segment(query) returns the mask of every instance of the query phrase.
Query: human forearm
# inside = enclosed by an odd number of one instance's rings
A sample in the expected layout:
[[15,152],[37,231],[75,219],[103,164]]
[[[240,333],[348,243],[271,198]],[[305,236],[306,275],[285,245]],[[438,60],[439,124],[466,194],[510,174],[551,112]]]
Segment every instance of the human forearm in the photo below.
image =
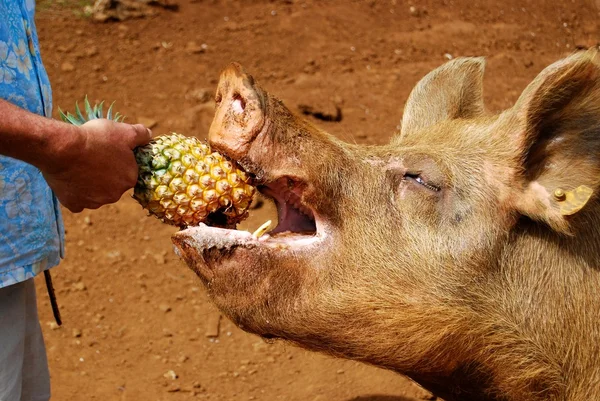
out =
[[22,160],[39,168],[43,171],[52,171],[58,162],[81,147],[86,140],[81,128],[55,120],[36,115],[0,99],[0,154]]
[[123,193],[137,183],[138,169],[133,151],[135,147],[146,144],[151,139],[151,132],[141,125],[131,125],[103,119],[92,120],[80,126],[75,126],[33,114],[0,100],[0,154],[22,160],[39,168],[62,204],[76,213],[84,208],[94,208],[117,201]]

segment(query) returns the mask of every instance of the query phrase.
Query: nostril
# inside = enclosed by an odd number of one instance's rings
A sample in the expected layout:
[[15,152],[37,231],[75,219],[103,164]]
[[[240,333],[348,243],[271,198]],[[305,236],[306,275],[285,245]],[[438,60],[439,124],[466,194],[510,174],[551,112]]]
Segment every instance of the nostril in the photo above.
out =
[[240,114],[244,112],[245,108],[246,105],[244,100],[239,93],[235,93],[233,97],[232,107],[234,112],[237,114]]
[[215,97],[215,102],[217,105],[221,103],[222,99],[222,97],[221,93],[217,93],[217,95]]

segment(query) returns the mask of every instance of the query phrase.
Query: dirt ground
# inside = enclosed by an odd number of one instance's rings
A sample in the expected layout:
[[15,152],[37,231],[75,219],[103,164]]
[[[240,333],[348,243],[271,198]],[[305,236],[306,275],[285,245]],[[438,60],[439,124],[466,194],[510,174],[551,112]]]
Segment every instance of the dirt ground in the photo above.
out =
[[[447,0],[402,1],[312,0],[265,1],[179,0],[179,11],[158,10],[154,17],[115,23],[97,23],[79,15],[80,4],[39,0],[37,23],[44,59],[53,85],[55,108],[69,109],[86,94],[93,100],[113,101],[129,122],[157,123],[153,130],[156,135],[174,131],[205,138],[213,113],[211,98],[221,69],[233,60],[241,62],[270,92],[277,94],[290,107],[298,110],[304,105],[329,114],[342,107],[341,122],[314,122],[345,140],[368,144],[385,143],[393,134],[410,90],[422,76],[451,57],[471,55],[487,56],[486,98],[489,109],[498,110],[510,106],[527,83],[546,65],[579,46],[593,46],[599,42],[599,5],[594,1],[503,0],[499,1]],[[430,395],[403,377],[373,367],[313,354],[282,343],[267,343],[234,327],[213,308],[196,278],[173,253],[169,236],[175,230],[146,215],[127,193],[119,203],[76,215],[65,211],[67,255],[61,266],[52,271],[65,325],[56,329],[42,281],[38,281],[40,312],[47,343],[55,400],[174,400],[405,401],[429,399]],[[256,228],[273,212],[269,205],[254,211],[243,227]]]

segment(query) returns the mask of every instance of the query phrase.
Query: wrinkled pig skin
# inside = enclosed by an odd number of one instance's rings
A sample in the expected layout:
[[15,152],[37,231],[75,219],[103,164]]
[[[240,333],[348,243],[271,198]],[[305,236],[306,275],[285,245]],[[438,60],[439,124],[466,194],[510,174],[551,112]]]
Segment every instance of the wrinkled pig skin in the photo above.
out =
[[[213,147],[233,158],[254,175],[261,191],[281,204],[296,202],[279,219],[286,222],[279,231],[303,231],[295,235],[280,233],[257,238],[247,233],[200,227],[190,228],[172,236],[176,251],[199,276],[215,304],[242,329],[264,337],[284,339],[307,349],[373,364],[408,376],[445,400],[600,400],[600,203],[596,195],[600,188],[600,62],[594,49],[571,55],[545,68],[523,92],[513,107],[497,115],[487,112],[482,101],[484,58],[457,58],[432,71],[417,84],[405,105],[400,132],[385,146],[346,144],[291,113],[281,102],[266,92],[236,63],[223,71],[216,94],[217,110],[208,136]],[[595,192],[578,213],[562,215],[561,198],[553,195],[557,188],[568,191],[585,185]]]

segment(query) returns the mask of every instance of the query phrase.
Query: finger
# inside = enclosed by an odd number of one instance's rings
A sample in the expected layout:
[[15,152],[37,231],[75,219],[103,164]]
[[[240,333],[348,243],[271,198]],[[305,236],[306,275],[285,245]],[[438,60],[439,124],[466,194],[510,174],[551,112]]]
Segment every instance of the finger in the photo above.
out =
[[133,149],[136,147],[144,145],[148,143],[152,139],[152,134],[151,130],[147,128],[140,124],[131,125],[135,134],[130,143],[130,148]]

